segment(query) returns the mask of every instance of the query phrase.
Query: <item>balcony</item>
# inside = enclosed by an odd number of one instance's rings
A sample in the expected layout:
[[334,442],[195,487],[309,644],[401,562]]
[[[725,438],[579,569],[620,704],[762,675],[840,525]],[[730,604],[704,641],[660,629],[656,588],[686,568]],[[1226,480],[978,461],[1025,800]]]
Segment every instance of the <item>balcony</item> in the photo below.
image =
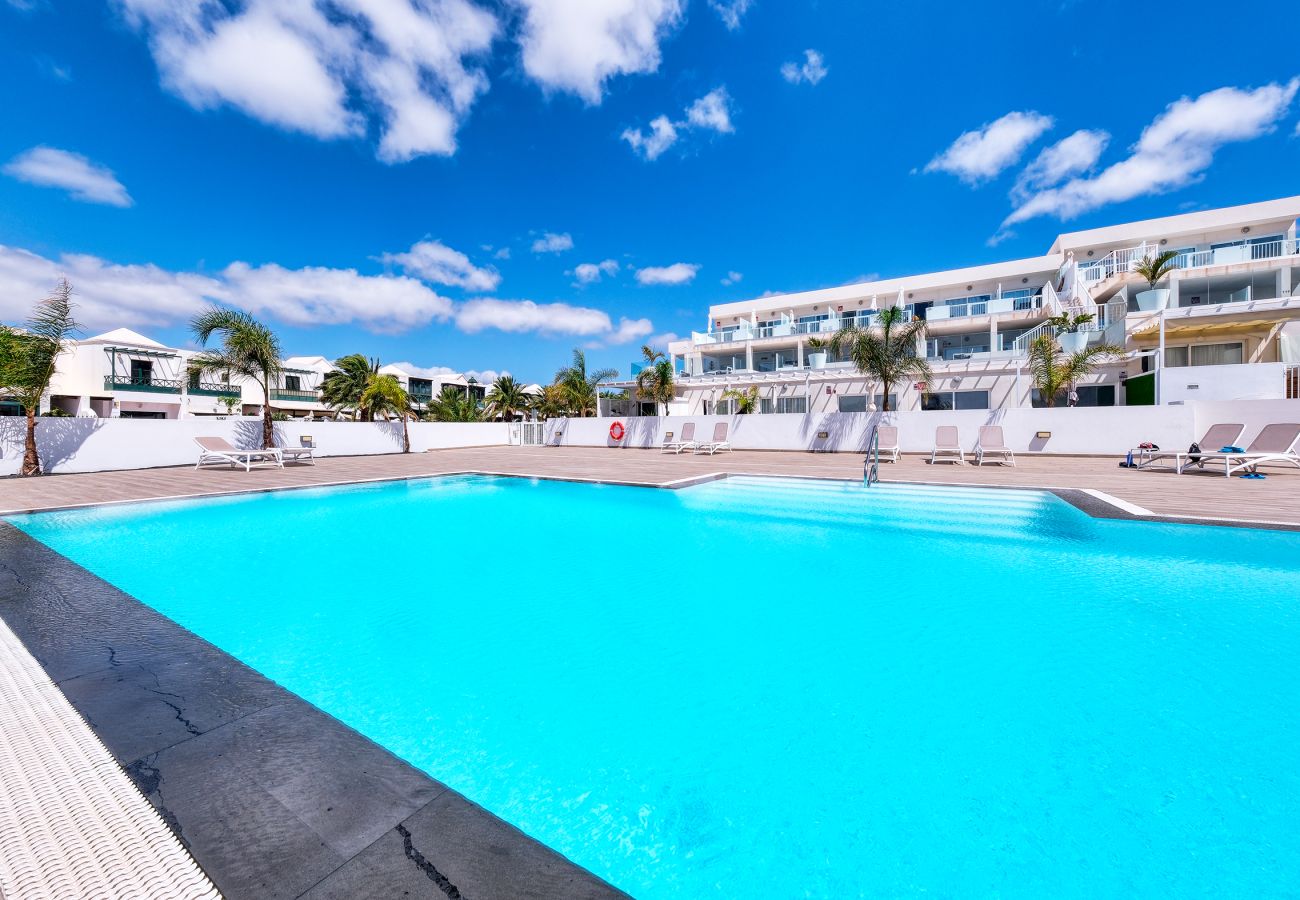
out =
[[962,318],[992,314],[1027,311],[1042,308],[1042,295],[1026,294],[983,298],[932,306],[926,310],[925,317],[927,321]]
[[[1300,240],[1280,239],[1255,243],[1241,242],[1204,250],[1186,250],[1174,258],[1175,269],[1190,269],[1262,261],[1300,255]],[[1096,285],[1113,277],[1132,273],[1145,256],[1155,257],[1162,251],[1158,243],[1144,243],[1137,246],[1115,250],[1099,260],[1078,263],[1078,274],[1082,283],[1088,286]]]
[[183,382],[179,380],[163,379],[126,375],[119,376],[105,376],[104,381],[105,390],[112,391],[131,391],[172,394],[181,394]]
[[272,401],[307,403],[319,402],[321,395],[319,390],[286,389],[274,388],[270,392]]
[[190,382],[186,391],[189,395],[200,396],[231,397],[241,397],[242,395],[240,387],[220,383]]

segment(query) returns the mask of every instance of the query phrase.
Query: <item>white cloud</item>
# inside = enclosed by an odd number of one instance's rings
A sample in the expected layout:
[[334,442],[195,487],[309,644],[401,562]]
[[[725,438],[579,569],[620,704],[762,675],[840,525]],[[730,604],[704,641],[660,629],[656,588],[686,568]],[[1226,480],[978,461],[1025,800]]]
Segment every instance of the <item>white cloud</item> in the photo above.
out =
[[505,300],[493,298],[475,298],[464,303],[456,313],[456,323],[461,330],[472,333],[493,329],[514,333],[531,332],[547,334],[600,335],[614,330],[609,315],[600,310],[561,303],[539,304],[529,300]]
[[1300,85],[1300,78],[1283,84],[1272,83],[1253,90],[1225,87],[1191,98],[1184,97],[1167,106],[1143,131],[1128,157],[1089,177],[1076,177],[1057,187],[1048,188],[1028,196],[1003,223],[1003,228],[1046,214],[1066,219],[1109,204],[1124,201],[1143,195],[1161,193],[1180,188],[1199,180],[1212,162],[1216,151],[1225,144],[1255,139],[1274,130],[1287,113]]
[[146,35],[164,86],[199,110],[229,105],[267,124],[325,139],[361,135],[373,121],[380,133],[378,156],[386,162],[400,162],[425,154],[449,155],[456,150],[456,129],[488,82],[481,68],[466,62],[487,52],[500,27],[493,14],[467,0],[249,0],[235,7],[198,0],[119,0],[129,22]]
[[717,13],[728,30],[734,31],[739,28],[742,19],[752,5],[752,0],[709,0],[709,6]]
[[720,87],[697,99],[687,110],[687,121],[691,126],[699,128],[709,128],[722,133],[730,133],[735,131],[730,118],[729,97],[725,88]]
[[580,284],[591,284],[601,280],[602,275],[612,276],[618,273],[620,266],[616,260],[607,259],[598,263],[585,263],[577,265],[572,273],[577,279]]
[[730,286],[739,283],[743,278],[743,274],[735,271],[729,271],[725,277],[719,282],[725,286]]
[[641,285],[679,285],[688,283],[693,280],[701,266],[697,264],[691,264],[678,262],[664,267],[648,267],[637,270],[636,279]]
[[418,378],[435,379],[442,376],[460,373],[456,370],[446,366],[438,366],[424,367],[418,366],[408,361],[392,362],[393,367],[400,369],[410,375]]
[[948,148],[929,162],[925,168],[925,172],[942,171],[955,175],[965,182],[974,185],[993,177],[1018,161],[1026,148],[1054,125],[1051,118],[1032,111],[1010,113],[978,129],[964,133]]
[[571,235],[567,233],[559,234],[546,231],[541,237],[535,240],[532,245],[532,253],[560,253],[571,249],[575,246]]
[[501,247],[494,254],[494,258],[500,260],[509,260],[511,257],[511,249],[508,247]]
[[487,292],[495,290],[502,278],[495,269],[475,267],[466,255],[435,240],[427,240],[415,243],[408,251],[401,253],[385,253],[380,258],[382,262],[400,266],[405,273],[429,282],[463,288],[474,291]]
[[219,280],[204,275],[171,272],[152,265],[118,265],[86,254],[63,254],[56,261],[22,249],[0,245],[0,320],[15,323],[25,320],[36,300],[48,295],[59,278],[66,276],[73,285],[77,319],[85,327],[94,331],[122,326],[134,328],[176,324],[184,321],[222,293],[222,286]]
[[572,92],[593,105],[601,103],[606,80],[617,75],[655,72],[660,64],[659,42],[682,20],[684,0],[513,0],[525,13],[520,42],[524,67],[527,74],[546,89]]
[[222,271],[223,289],[221,300],[256,314],[267,315],[287,324],[302,326],[356,324],[380,333],[399,333],[451,316],[452,303],[415,279],[403,276],[363,276],[354,269],[311,267],[293,270],[271,263],[255,267],[243,262],[235,262]]
[[719,87],[693,102],[684,112],[685,118],[680,121],[674,121],[664,114],[650,121],[650,130],[648,134],[639,129],[626,128],[621,136],[637,154],[647,161],[655,160],[674,144],[685,131],[695,129],[708,129],[723,133],[734,133],[734,127],[731,121],[731,101],[725,87]]
[[512,374],[505,370],[467,370],[463,373],[466,379],[474,379],[478,384],[490,385],[500,377]]
[[806,49],[804,53],[804,61],[801,63],[793,61],[784,63],[780,69],[782,77],[791,84],[799,84],[804,83],[815,85],[828,75],[828,69],[824,63],[824,58],[821,53],[813,49]]
[[67,191],[75,200],[129,208],[133,202],[126,189],[108,168],[95,164],[85,156],[56,148],[40,146],[28,150],[16,157],[4,167],[5,174],[32,184],[60,188]]
[[649,135],[643,133],[641,129],[625,129],[621,136],[623,140],[627,141],[634,151],[647,160],[654,160],[675,143],[678,137],[676,128],[668,116],[662,115],[651,121]]
[[674,332],[666,332],[650,337],[647,342],[652,348],[662,348],[666,349],[668,344],[675,342],[682,338]]
[[1096,164],[1109,142],[1110,136],[1106,131],[1079,130],[1060,141],[1046,148],[1021,172],[1013,189],[1013,196],[1024,197],[1031,191],[1058,184],[1066,178],[1090,171]]
[[644,337],[653,331],[653,325],[650,319],[646,318],[632,319],[620,318],[619,325],[610,336],[605,339],[604,344],[609,345],[625,344]]

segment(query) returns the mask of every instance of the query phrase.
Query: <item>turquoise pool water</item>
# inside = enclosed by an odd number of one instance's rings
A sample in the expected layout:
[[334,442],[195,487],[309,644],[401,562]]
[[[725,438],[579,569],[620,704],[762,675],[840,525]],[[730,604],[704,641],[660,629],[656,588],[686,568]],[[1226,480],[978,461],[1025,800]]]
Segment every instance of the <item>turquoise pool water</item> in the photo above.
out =
[[642,898],[927,896],[1279,896],[1300,883],[1300,534],[1093,520],[1045,493],[735,478],[673,492],[477,476],[18,516],[8,520],[630,893]]

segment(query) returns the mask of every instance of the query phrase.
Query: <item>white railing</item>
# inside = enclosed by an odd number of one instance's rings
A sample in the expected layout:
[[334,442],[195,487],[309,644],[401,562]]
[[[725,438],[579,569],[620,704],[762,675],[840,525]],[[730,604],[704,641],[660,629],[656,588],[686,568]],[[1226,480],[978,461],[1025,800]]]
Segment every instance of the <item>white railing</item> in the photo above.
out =
[[[1208,250],[1180,253],[1174,260],[1174,267],[1180,270],[1280,258],[1300,254],[1300,242],[1288,238],[1254,244],[1240,243]],[[1078,277],[1083,284],[1094,286],[1112,277],[1133,272],[1145,256],[1156,257],[1161,251],[1158,244],[1148,242],[1136,246],[1113,251],[1099,260],[1078,263]]]

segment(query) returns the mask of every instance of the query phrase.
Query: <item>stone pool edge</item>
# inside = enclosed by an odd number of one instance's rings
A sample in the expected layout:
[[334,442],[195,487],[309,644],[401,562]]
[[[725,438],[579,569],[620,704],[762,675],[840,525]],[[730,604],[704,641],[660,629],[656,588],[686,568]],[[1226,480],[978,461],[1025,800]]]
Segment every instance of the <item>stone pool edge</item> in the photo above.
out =
[[0,522],[0,614],[225,896],[318,898],[411,895],[441,898],[623,898],[627,895],[400,759],[366,737],[8,523]]

